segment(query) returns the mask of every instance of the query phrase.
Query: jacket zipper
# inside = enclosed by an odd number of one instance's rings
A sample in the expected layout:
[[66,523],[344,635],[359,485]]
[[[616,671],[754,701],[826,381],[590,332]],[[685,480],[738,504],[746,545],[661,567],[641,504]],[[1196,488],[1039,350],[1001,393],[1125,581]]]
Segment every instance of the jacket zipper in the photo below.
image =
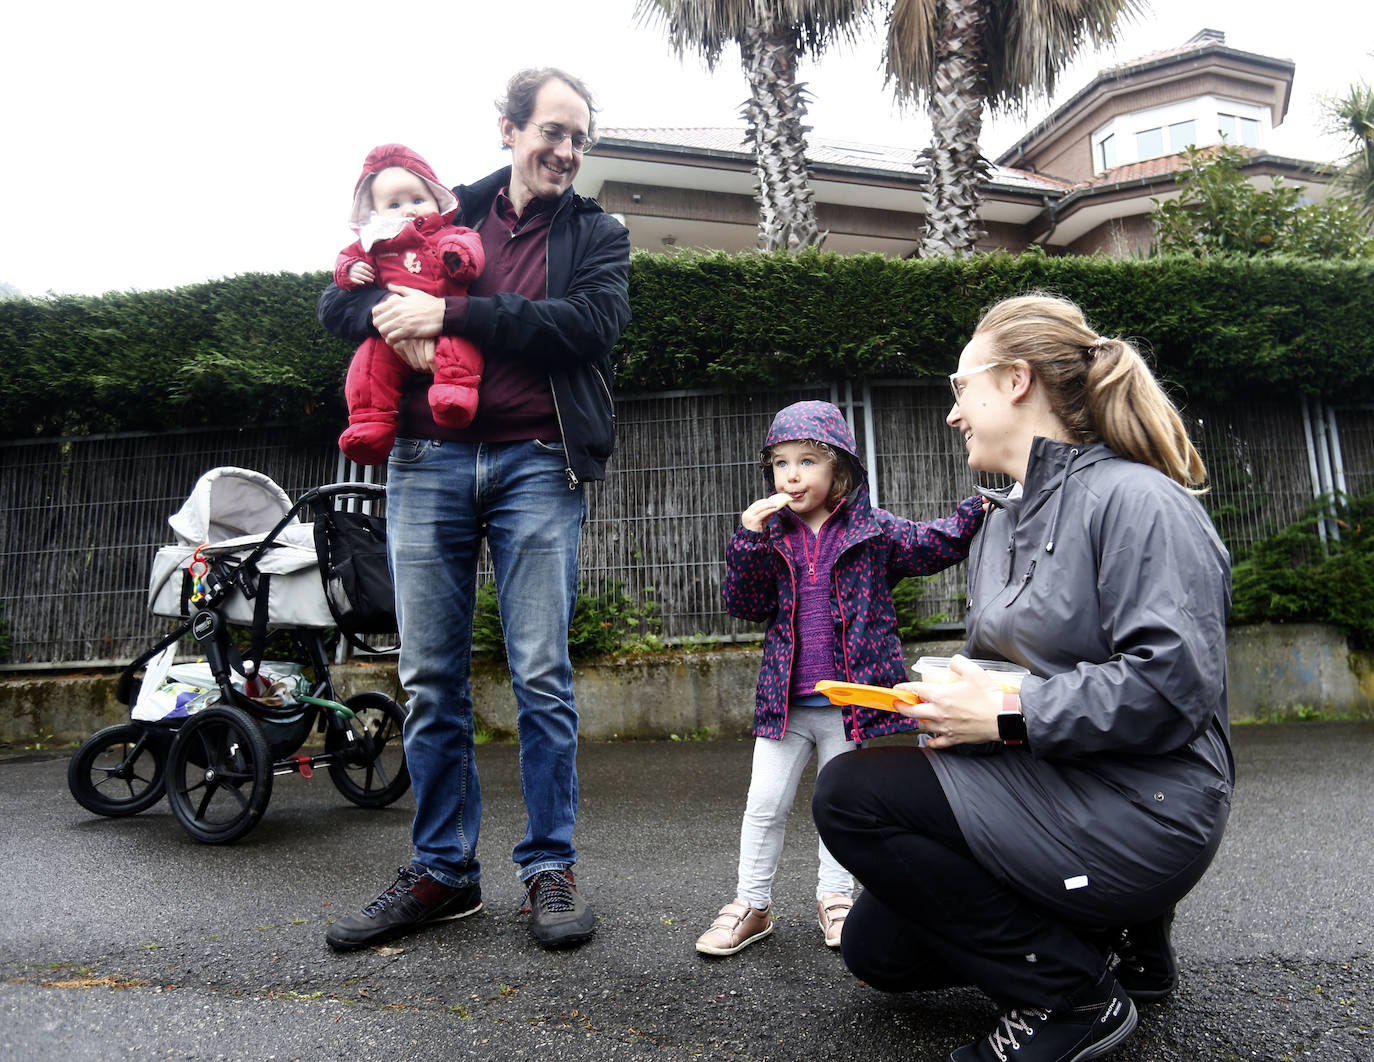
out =
[[816,549],[814,557],[811,553],[808,541],[805,536],[810,531],[805,525],[801,529],[801,536],[808,572],[808,579],[813,584],[816,579],[816,565],[819,559],[820,535],[824,528],[824,523],[821,530],[816,533]]
[[[844,667],[844,673],[846,681],[852,681],[853,672],[848,655],[848,632],[846,614],[841,597],[841,588],[837,577],[832,566],[832,584],[834,588],[836,603],[840,613],[841,631],[841,641],[840,646]],[[862,742],[862,736],[858,726],[858,713],[851,708],[850,713],[850,736],[858,747]]]
[[1037,562],[1033,559],[1017,587],[1016,592],[1005,602],[1003,607],[1009,607],[1016,602],[1030,582],[1032,578]]
[[[548,376],[551,398],[565,454],[565,473],[570,491],[575,491],[579,485],[579,478],[571,466],[569,446],[552,374]],[[553,231],[553,227],[562,211],[572,209],[570,199],[555,214],[551,220],[545,236],[545,284],[546,298],[550,297],[549,245]]]
[[[789,713],[791,673],[795,660],[796,636],[794,624],[789,647],[789,657],[784,678],[783,715],[781,737],[786,735]],[[793,611],[795,620],[797,596],[797,589],[790,557],[780,545],[774,544],[773,548],[783,556],[793,594]]]

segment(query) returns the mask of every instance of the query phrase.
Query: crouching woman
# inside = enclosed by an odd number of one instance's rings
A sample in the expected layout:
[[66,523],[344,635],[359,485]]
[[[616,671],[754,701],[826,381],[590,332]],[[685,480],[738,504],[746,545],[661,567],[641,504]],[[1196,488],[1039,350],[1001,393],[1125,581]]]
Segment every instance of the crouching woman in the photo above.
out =
[[1234,778],[1226,695],[1225,621],[1230,599],[1229,555],[1195,496],[1206,475],[1178,414],[1133,346],[1097,334],[1074,304],[1034,294],[1000,302],[983,316],[951,379],[955,400],[946,421],[963,435],[971,469],[1010,478],[1007,490],[984,492],[994,506],[970,554],[965,657],[1011,661],[1029,670],[1018,693],[1006,693],[993,674],[957,656],[952,684],[909,684],[926,701],[911,709],[932,735],[925,747],[871,748],[834,759],[817,780],[812,809],[824,844],[865,886],[848,920],[841,950],[851,972],[875,988],[899,992],[971,984],[988,994],[1004,1012],[991,1034],[952,1053],[954,1062],[1066,1062],[1106,1055],[1136,1027],[1135,999],[1161,998],[1178,976],[1168,933],[1174,906],[1201,878],[1217,850],[1228,815]]

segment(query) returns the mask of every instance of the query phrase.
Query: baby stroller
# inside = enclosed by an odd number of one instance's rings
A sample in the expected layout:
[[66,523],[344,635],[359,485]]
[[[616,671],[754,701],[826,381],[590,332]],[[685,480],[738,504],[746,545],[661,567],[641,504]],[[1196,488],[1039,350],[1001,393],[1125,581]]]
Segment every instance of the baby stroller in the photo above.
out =
[[[401,739],[406,710],[383,692],[363,692],[338,702],[327,663],[341,636],[368,649],[349,620],[362,615],[362,601],[348,601],[344,587],[355,587],[328,552],[331,531],[344,521],[371,546],[350,559],[360,567],[385,572],[384,524],[374,516],[334,511],[333,502],[345,498],[381,499],[386,488],[372,483],[337,483],[309,490],[294,503],[271,478],[250,470],[223,466],[203,474],[183,507],[168,519],[180,543],[156,551],[148,601],[153,614],[180,620],[175,629],[124,669],[116,689],[120,702],[130,707],[130,721],[103,729],[82,743],[69,764],[68,783],[75,800],[92,812],[110,817],[133,816],[167,796],[175,818],[193,839],[206,844],[230,844],[251,831],[266,809],[276,774],[295,773],[307,778],[324,766],[343,797],[362,807],[384,807],[401,797],[411,786]],[[173,665],[177,645],[188,633],[198,644],[205,663]],[[312,730],[323,734],[323,754],[298,754]],[[299,513],[314,506],[316,526],[300,522]],[[281,647],[289,659],[274,662],[265,657]],[[393,609],[388,582],[384,612]]]

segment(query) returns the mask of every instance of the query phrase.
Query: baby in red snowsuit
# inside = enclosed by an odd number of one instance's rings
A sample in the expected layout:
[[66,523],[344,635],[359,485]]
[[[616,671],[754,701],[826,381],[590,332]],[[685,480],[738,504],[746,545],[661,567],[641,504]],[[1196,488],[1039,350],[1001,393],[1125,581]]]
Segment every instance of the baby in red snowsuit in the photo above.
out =
[[[480,235],[475,230],[451,224],[459,205],[452,193],[438,182],[428,162],[401,144],[385,144],[370,151],[355,189],[351,223],[360,237],[336,258],[333,282],[350,291],[368,285],[403,285],[438,296],[463,295],[485,265]],[[360,464],[381,464],[388,458],[396,435],[402,386],[414,371],[380,337],[365,339],[352,359],[344,385],[350,421],[338,442],[345,456]],[[435,422],[454,428],[467,427],[474,418],[484,363],[480,350],[464,337],[441,335],[435,341],[433,382],[427,394]]]

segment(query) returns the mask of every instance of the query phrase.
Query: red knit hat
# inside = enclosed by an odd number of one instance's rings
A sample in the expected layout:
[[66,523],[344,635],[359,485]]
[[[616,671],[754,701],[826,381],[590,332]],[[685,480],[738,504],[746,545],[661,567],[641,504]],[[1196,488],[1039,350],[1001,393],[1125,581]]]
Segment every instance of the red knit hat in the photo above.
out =
[[373,212],[371,186],[376,174],[389,167],[399,167],[408,170],[423,181],[435,199],[440,213],[447,213],[459,204],[450,190],[439,183],[430,165],[418,154],[402,144],[384,144],[372,149],[366,157],[363,170],[356,184],[350,223],[354,228],[362,228]]

